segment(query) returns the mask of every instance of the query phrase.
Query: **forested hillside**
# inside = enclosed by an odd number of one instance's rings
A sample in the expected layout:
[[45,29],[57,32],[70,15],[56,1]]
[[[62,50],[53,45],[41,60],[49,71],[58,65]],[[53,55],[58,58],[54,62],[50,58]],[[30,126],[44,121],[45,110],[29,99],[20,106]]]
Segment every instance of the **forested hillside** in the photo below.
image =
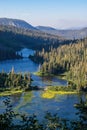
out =
[[[61,40],[61,41],[64,40],[62,37],[57,36],[42,32],[37,30],[27,29],[20,28],[12,26],[6,26],[0,25],[0,45],[2,45],[6,47],[8,46],[11,47],[9,46],[14,47],[12,46],[16,47],[14,48],[26,46],[28,47],[32,47],[36,46],[40,44],[40,46],[43,42],[43,44],[48,43],[48,44],[51,43],[49,44],[55,43]],[[5,43],[2,43],[3,42]]]
[[34,49],[41,48],[43,46],[45,46],[45,44],[57,43],[58,45],[59,41],[59,37],[54,36],[47,34],[38,32],[38,31],[31,30],[21,29],[23,28],[18,28],[11,26],[0,26],[0,60],[19,58],[18,54],[17,56],[15,52],[20,49],[25,47]]
[[35,30],[31,30],[27,29],[19,28],[12,26],[6,26],[0,25],[0,60],[15,58],[17,58],[16,54],[15,52],[22,48],[28,48],[35,49],[35,50],[43,48],[43,47],[47,49],[48,48],[52,45],[58,47],[60,43],[61,44],[69,43],[71,42],[63,39],[63,38],[53,35],[42,32]]
[[53,48],[51,47],[49,52],[45,51],[45,49],[41,50],[43,51],[36,52],[35,56],[31,58],[37,62],[42,63],[41,67],[40,68],[41,73],[44,75],[45,73],[58,75],[59,74],[66,72],[67,72],[66,77],[69,80],[73,81],[75,84],[78,90],[82,89],[86,89],[84,88],[87,87],[87,37],[86,39],[77,41],[77,42],[72,44],[72,43],[69,45],[63,45],[57,48]]

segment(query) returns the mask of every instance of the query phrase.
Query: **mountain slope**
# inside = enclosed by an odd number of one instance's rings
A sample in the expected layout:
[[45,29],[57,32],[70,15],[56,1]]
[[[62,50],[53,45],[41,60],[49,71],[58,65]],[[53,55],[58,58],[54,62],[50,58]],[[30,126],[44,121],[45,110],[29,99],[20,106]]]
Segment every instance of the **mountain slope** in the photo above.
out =
[[49,49],[51,45],[56,47],[60,45],[60,44],[64,44],[67,43],[67,45],[70,41],[67,42],[67,41],[62,38],[58,36],[42,32],[42,31],[30,29],[21,28],[10,25],[0,25],[0,58],[1,60],[14,58],[14,57],[16,58],[15,52],[22,48],[30,48],[36,50],[41,50],[43,48]]
[[39,45],[40,49],[43,45],[51,44],[49,45],[54,44],[60,44],[60,40],[62,43],[64,40],[64,39],[58,36],[46,33],[36,30],[31,30],[27,29],[19,28],[12,26],[8,26],[0,25],[0,48],[10,48],[10,47],[14,49],[16,49],[22,47],[37,48],[38,48]]
[[78,30],[74,29],[76,30],[72,29],[74,30],[70,29],[72,30],[69,29],[65,30],[61,30],[53,28],[48,26],[49,27],[44,26],[40,26],[34,27],[30,24],[23,20],[16,19],[4,18],[0,18],[0,25],[3,26],[7,26],[8,27],[9,26],[19,28],[28,30],[37,31],[38,34],[38,32],[42,34],[43,32],[46,33],[54,35],[61,37],[64,37],[66,39],[79,39],[87,37],[87,28],[77,29]]
[[42,31],[47,33],[56,35],[61,36],[68,39],[79,39],[87,37],[87,28],[85,28],[74,30],[60,30],[50,27],[41,26],[37,26],[37,30],[38,29]]
[[37,29],[28,23],[23,20],[15,19],[4,18],[0,18],[0,25],[11,26],[13,26],[18,28],[31,29],[29,30],[33,29],[31,30],[37,30]]

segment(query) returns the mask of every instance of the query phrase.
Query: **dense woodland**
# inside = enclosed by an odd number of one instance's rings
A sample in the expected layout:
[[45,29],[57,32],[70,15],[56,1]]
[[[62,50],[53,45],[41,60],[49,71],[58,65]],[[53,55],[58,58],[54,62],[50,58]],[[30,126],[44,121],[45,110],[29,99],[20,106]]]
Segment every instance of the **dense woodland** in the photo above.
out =
[[0,26],[0,43],[1,47],[5,47],[5,48],[7,47],[17,49],[23,47],[35,48],[38,44],[39,47],[39,43],[41,47],[42,44],[46,44],[47,42],[47,44],[55,42],[53,43],[55,43],[59,41],[59,40],[63,40],[63,39],[57,36],[49,34],[44,33],[37,30],[38,31],[34,30],[24,29],[11,26],[2,26],[4,25]]
[[17,53],[12,49],[6,49],[2,48],[4,49],[0,49],[0,62],[1,60],[14,59],[19,59],[23,57]]
[[66,72],[66,78],[69,80],[73,81],[75,84],[77,88],[77,90],[86,89],[87,89],[87,39],[83,39],[85,40],[78,40],[76,43],[72,43],[68,45],[63,45],[57,48],[55,48],[51,47],[49,52],[45,51],[44,47],[42,50],[43,51],[37,51],[34,56],[29,57],[36,62],[40,63],[41,64],[40,67],[40,72],[44,75],[45,73],[58,75],[59,74]]
[[[49,36],[46,37],[46,34],[45,37],[42,37],[41,35],[34,31],[16,28],[16,27],[0,26],[0,60],[13,59],[21,58],[20,56],[16,55],[16,51],[20,50],[20,49],[25,47],[29,48],[28,47],[33,49],[35,48],[39,48],[39,43],[42,47],[43,46],[45,45],[44,43],[48,43],[50,42],[49,39],[52,41],[51,37]],[[44,45],[42,45],[40,44],[44,44]]]
[[[36,62],[40,64],[40,65],[39,69],[42,75],[48,74],[49,75],[53,74],[56,75],[60,75],[67,79],[69,81],[68,83],[68,88],[65,89],[65,91],[70,88],[69,87],[71,84],[75,89],[79,91],[82,90],[86,91],[87,89],[87,38],[86,38],[82,40],[65,40],[59,37],[40,32],[35,30],[35,31],[17,28],[8,26],[8,27],[4,26],[0,26],[0,60],[12,59],[19,58],[23,58],[17,54],[16,51],[20,50],[20,49],[25,47],[37,50],[34,56],[30,56],[31,59]],[[71,121],[64,119],[61,118],[56,115],[52,115],[49,113],[47,113],[43,121],[42,122],[37,119],[35,115],[31,117],[25,116],[27,115],[16,114],[12,109],[11,105],[9,104],[9,100],[5,101],[6,108],[7,106],[6,111],[2,114],[0,114],[0,129],[3,130],[19,130],[50,130],[87,130],[87,97],[85,101],[81,99],[80,103],[75,105],[76,108],[79,109],[79,120],[77,121]],[[20,73],[18,74],[15,73],[13,68],[12,67],[12,71],[8,74],[4,72],[0,73],[0,91],[2,92],[13,89],[18,90],[31,90],[31,83],[32,79],[30,74],[24,74],[24,75]],[[20,117],[21,121],[22,122],[18,124],[14,124],[14,120],[18,119]],[[61,89],[55,87],[51,89]]]
[[[17,51],[23,48],[30,48],[36,50],[42,50],[40,49],[45,48],[45,50],[49,50],[49,48],[51,45],[56,48],[57,47],[61,44],[61,45],[64,44],[68,44],[72,41],[70,40],[64,40],[63,38],[53,35],[42,32],[41,32],[38,30],[32,30],[20,28],[15,27],[11,26],[6,26],[0,25],[0,60],[21,58],[17,54],[16,56],[16,51]],[[74,42],[73,40],[72,42]]]
[[4,72],[0,73],[0,90],[1,92],[13,89],[18,90],[30,90],[31,86],[31,81],[32,81],[30,73],[26,74],[26,72],[24,75],[20,73],[18,74],[17,75],[14,71],[14,68],[11,69],[13,70],[9,73],[8,74]]

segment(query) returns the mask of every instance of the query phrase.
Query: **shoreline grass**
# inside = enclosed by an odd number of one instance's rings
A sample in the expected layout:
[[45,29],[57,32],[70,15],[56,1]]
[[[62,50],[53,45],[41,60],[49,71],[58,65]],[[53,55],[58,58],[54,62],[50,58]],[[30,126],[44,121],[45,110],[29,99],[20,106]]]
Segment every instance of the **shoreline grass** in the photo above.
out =
[[43,77],[44,76],[55,76],[55,75],[47,73],[43,73],[39,71],[35,72],[32,74]]
[[59,94],[60,95],[65,95],[78,94],[78,92],[76,91],[56,91],[50,90],[46,90],[41,96],[43,97],[41,98],[45,98],[49,99],[53,98],[57,95]]
[[21,93],[24,91],[22,90],[8,90],[10,91],[6,91],[0,92],[0,97],[3,96],[8,96],[16,94]]

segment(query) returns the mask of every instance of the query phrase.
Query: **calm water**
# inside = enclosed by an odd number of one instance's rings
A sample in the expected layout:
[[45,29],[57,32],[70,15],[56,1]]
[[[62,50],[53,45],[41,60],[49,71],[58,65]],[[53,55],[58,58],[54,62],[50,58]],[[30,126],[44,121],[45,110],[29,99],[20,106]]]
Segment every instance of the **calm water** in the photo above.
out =
[[[14,110],[17,111],[26,113],[31,114],[35,113],[39,118],[43,117],[44,113],[48,111],[52,113],[58,113],[58,115],[69,119],[75,119],[77,118],[75,114],[78,111],[72,106],[76,103],[79,102],[80,98],[80,96],[78,95],[56,95],[56,97],[52,99],[44,99],[41,97],[41,93],[42,95],[43,91],[34,91],[32,92],[28,92],[11,96],[10,96]],[[33,85],[38,85],[40,87],[45,87],[51,85],[59,85],[66,86],[67,82],[64,80],[59,79],[56,77],[44,77],[42,78],[38,76],[33,75],[33,72],[39,71],[38,70],[39,65],[37,64],[36,64],[29,59],[28,58],[29,55],[34,53],[34,51],[25,48],[20,52],[18,52],[24,56],[24,58],[23,59],[17,60],[9,60],[0,62],[0,73],[3,69],[6,72],[10,72],[13,66],[16,73],[20,72],[24,73],[25,72],[31,72],[32,77],[34,81],[32,84]],[[3,100],[5,100],[6,97],[0,97],[0,112],[3,112],[4,109],[2,108],[4,107]]]

